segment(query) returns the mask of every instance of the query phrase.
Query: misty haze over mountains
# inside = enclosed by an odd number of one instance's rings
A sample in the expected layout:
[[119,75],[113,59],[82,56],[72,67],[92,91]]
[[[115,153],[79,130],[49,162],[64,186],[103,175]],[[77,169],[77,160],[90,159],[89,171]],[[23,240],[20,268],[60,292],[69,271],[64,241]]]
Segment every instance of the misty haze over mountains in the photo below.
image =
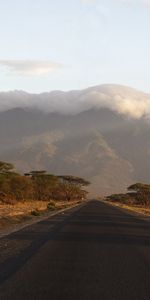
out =
[[140,118],[145,115],[150,117],[150,94],[140,92],[128,87],[116,85],[102,85],[94,87],[83,90],[66,92],[59,91],[55,91],[47,93],[37,94],[30,94],[22,91],[4,92],[0,92],[0,111],[4,111],[15,108],[27,108],[38,109],[44,112],[49,113],[76,114],[93,109],[108,108],[119,113],[123,115],[129,116],[133,118]]
[[18,91],[0,93],[0,138],[1,142],[0,153],[0,160],[5,160],[14,163],[19,171],[25,172],[35,169],[45,169],[52,173],[59,174],[70,174],[84,177],[92,182],[91,190],[96,194],[107,194],[124,191],[127,186],[134,182],[141,181],[150,182],[150,125],[149,121],[150,113],[150,95],[140,92],[128,87],[113,85],[102,85],[79,91],[64,92],[58,91],[36,95]]

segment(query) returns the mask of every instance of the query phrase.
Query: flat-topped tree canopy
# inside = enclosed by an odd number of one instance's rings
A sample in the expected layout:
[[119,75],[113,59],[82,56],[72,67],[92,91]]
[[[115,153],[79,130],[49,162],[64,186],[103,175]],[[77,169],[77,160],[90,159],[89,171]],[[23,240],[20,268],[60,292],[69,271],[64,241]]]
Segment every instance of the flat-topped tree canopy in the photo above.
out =
[[66,182],[77,185],[82,186],[86,186],[90,185],[90,182],[80,177],[69,175],[59,175],[58,178],[59,178],[65,182]]
[[129,186],[128,190],[130,190],[134,191],[136,195],[136,199],[138,202],[139,203],[143,205],[150,206],[150,186],[149,184],[137,183],[135,184],[134,184],[130,186]]
[[32,171],[28,173],[23,174],[26,176],[28,176],[34,178],[38,177],[42,178],[46,178],[52,181],[52,180],[54,181],[58,181],[58,177],[56,175],[47,173],[47,171],[43,170],[39,170],[41,171]]
[[14,168],[13,164],[1,161],[0,162],[0,173],[2,173],[11,172]]
[[138,192],[142,190],[147,190],[148,191],[149,190],[150,192],[150,185],[149,184],[137,183],[135,184],[134,184],[128,187],[128,190],[131,191],[131,190],[134,191]]
[[31,171],[29,174],[32,176],[45,175],[46,174],[46,170],[33,170],[35,171]]

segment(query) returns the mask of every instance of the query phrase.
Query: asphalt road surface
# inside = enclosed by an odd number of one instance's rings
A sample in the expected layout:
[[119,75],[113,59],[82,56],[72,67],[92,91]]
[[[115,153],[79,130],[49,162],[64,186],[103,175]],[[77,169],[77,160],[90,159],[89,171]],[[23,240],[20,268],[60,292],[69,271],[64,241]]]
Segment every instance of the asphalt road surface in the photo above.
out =
[[103,300],[107,299],[114,300],[150,300],[150,223],[135,216],[129,214],[109,205],[93,200],[84,205],[53,217],[16,232],[1,240],[6,246],[1,252],[3,259],[0,268],[0,299],[25,299],[76,300]]

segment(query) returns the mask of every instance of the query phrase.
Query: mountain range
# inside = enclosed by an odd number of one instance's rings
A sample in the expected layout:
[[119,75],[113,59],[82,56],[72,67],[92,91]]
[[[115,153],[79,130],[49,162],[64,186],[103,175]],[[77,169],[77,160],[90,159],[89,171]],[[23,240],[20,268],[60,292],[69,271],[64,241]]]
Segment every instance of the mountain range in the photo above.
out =
[[56,91],[48,93],[38,94],[30,94],[22,91],[6,92],[0,92],[0,160],[8,161],[15,164],[17,170],[23,173],[32,170],[46,170],[51,173],[58,174],[70,174],[84,177],[86,179],[91,181],[90,192],[94,195],[103,195],[125,191],[126,187],[135,182],[150,182],[150,124],[149,120],[150,110],[150,95],[125,86],[113,85],[102,85],[79,91],[74,91],[66,92]]

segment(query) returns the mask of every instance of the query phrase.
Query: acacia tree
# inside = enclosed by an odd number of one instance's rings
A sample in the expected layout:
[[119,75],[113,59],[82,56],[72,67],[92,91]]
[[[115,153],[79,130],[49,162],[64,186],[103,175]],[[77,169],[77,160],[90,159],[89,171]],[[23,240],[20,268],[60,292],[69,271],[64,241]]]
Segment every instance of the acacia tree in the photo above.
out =
[[28,178],[25,178],[25,176],[23,176],[15,172],[14,171],[14,167],[12,164],[5,162],[0,161],[0,198],[3,202],[12,203],[16,200],[24,200],[29,198],[29,194],[31,191],[31,183]]
[[1,161],[0,162],[0,174],[5,174],[9,172],[11,172],[15,169],[14,168],[13,164]]
[[58,183],[58,181],[57,177],[51,174],[47,174],[45,170],[43,172],[43,170],[41,171],[32,171],[29,173],[25,174],[25,176],[29,176],[31,179],[33,183],[34,195],[34,199],[41,200],[48,200],[52,198],[55,190]]
[[17,201],[27,200],[28,199],[32,199],[33,191],[33,187],[31,179],[24,176],[22,176],[18,174],[15,174],[9,178],[9,186],[11,194]]
[[14,171],[14,166],[9,163],[0,161],[0,200],[19,200],[35,199],[39,200],[62,199],[64,198],[69,201],[72,199],[82,199],[86,198],[87,192],[83,187],[87,186],[91,183],[82,178],[69,175],[65,175],[57,176],[49,174],[44,170],[36,171],[32,171],[23,175],[23,176],[19,174]]
[[91,183],[90,182],[85,180],[82,178],[74,176],[68,175],[62,175],[57,177],[60,179],[60,184],[61,188],[66,200],[69,201],[72,199],[76,198],[85,198],[85,196],[87,192],[82,189],[84,185],[85,186],[87,186]]
[[150,205],[150,185],[147,184],[137,183],[135,184],[134,184],[128,187],[129,192],[130,191],[134,191],[136,194],[136,198],[139,204],[142,204],[148,206]]
[[14,166],[11,164],[6,162],[0,161],[0,200],[3,201],[7,201],[8,197],[10,197],[11,193],[10,186],[10,178],[13,174],[13,172]]

